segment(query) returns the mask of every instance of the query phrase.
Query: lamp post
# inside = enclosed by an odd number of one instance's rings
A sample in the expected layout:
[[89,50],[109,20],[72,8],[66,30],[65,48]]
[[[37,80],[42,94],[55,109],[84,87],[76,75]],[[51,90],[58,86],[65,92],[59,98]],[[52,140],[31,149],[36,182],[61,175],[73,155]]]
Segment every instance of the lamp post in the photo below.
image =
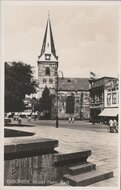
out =
[[58,74],[57,72],[57,83],[56,96],[56,101],[57,105],[56,112],[56,128],[59,128],[58,115],[58,77],[59,79]]
[[57,104],[56,113],[56,128],[59,128],[59,124],[58,113],[58,89],[59,75],[59,71],[61,73],[62,77],[63,80],[63,73],[60,69],[57,73],[57,82],[56,95],[57,96],[56,99]]

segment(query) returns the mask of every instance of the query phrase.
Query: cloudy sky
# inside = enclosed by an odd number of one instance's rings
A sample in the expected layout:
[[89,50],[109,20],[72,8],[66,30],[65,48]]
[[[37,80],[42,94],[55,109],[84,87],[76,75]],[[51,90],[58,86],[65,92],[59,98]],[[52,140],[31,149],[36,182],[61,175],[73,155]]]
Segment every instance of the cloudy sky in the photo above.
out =
[[34,66],[36,71],[35,75],[37,76],[37,59],[40,52],[44,35],[48,14],[48,9],[50,12],[50,16],[56,51],[59,58],[59,70],[63,71],[65,77],[89,77],[91,70],[99,76],[118,76],[118,35],[119,30],[118,27],[119,23],[118,18],[118,5],[79,5],[73,4],[73,6],[69,3],[66,4],[56,5],[49,3],[46,5],[40,4],[31,4],[27,1],[26,5],[23,1],[22,4],[11,5],[6,4],[5,9],[5,57],[6,61],[22,61],[30,64]]

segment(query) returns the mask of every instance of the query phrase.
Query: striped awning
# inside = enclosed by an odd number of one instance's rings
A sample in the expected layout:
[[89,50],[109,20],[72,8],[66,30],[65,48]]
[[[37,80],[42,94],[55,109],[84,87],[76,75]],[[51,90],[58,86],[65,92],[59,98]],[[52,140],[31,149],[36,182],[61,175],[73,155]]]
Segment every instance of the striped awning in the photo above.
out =
[[119,112],[119,108],[104,108],[104,110],[97,116],[103,116],[112,117],[116,117],[117,116]]

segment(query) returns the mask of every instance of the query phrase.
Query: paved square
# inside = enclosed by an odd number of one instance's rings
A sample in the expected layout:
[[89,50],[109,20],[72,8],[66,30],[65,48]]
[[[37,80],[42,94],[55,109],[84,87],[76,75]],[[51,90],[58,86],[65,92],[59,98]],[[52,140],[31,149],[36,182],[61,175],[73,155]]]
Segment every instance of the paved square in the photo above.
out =
[[[55,121],[44,121],[40,120],[42,121],[31,121],[30,126],[17,126],[5,127],[24,131],[33,132],[34,132],[37,137],[48,138],[59,140],[59,145],[60,146],[55,149],[60,153],[66,153],[78,151],[83,150],[91,150],[93,154],[89,157],[88,161],[95,163],[96,163],[97,167],[100,166],[109,169],[113,170],[114,174],[114,177],[108,180],[96,183],[90,186],[103,186],[117,186],[118,184],[118,166],[119,146],[118,148],[119,140],[119,134],[117,133],[109,133],[109,127],[105,125],[103,125],[97,124],[93,125],[87,121],[76,121],[72,124],[73,123],[69,124],[68,121],[59,121],[59,128],[55,128]],[[26,123],[26,119],[23,119],[23,124]]]

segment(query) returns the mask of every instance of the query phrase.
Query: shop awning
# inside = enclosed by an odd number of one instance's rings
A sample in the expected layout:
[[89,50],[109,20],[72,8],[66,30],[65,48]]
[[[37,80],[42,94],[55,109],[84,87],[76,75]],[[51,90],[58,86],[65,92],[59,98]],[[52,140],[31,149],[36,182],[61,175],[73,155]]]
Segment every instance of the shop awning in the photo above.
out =
[[97,116],[103,116],[112,117],[116,117],[118,115],[119,111],[119,109],[117,108],[104,108],[104,110]]

